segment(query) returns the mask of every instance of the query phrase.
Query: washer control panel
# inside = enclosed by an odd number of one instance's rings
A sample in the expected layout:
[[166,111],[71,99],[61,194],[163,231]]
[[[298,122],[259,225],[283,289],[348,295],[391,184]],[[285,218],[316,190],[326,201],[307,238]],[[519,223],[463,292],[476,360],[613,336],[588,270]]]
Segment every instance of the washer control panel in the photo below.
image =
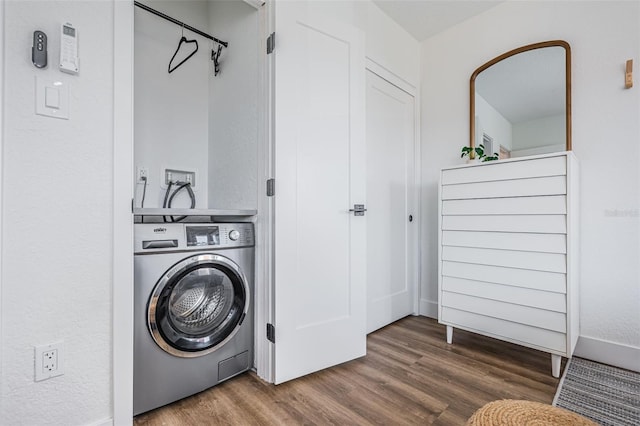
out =
[[204,224],[192,223],[149,223],[147,224],[135,224],[134,233],[134,253],[139,254],[153,252],[176,251],[248,247],[255,246],[253,223],[208,223]]

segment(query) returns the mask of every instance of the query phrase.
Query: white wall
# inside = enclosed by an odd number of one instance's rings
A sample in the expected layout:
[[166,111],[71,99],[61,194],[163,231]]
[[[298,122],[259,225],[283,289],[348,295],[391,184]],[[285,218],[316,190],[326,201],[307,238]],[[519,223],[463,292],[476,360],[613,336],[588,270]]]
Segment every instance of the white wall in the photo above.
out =
[[[195,191],[197,208],[206,208],[208,204],[208,126],[210,55],[210,40],[184,29],[184,36],[190,40],[195,39],[198,43],[198,52],[171,73],[167,73],[169,62],[175,52],[182,33],[181,27],[136,7],[135,12],[135,32],[134,131],[135,145],[134,159],[136,167],[145,166],[149,172],[144,207],[162,207],[165,191],[163,170],[167,168],[181,170],[196,171]],[[161,0],[148,0],[144,4],[208,33],[209,2],[196,0],[171,1]],[[181,191],[174,200],[171,207],[189,207],[190,201],[186,191]],[[140,207],[143,188],[139,183],[136,187],[136,207]],[[185,44],[180,52],[192,52],[193,45]],[[178,53],[174,65],[187,56]]]
[[[4,65],[5,56],[4,51],[4,31],[0,30],[0,177],[3,173],[3,158],[4,134],[5,123],[4,116]],[[2,262],[1,257],[3,236],[1,215],[3,202],[2,184],[0,180],[0,310],[3,302],[2,295]],[[4,13],[5,3],[0,1],[0,25],[4,28],[5,23]],[[3,398],[3,392],[0,386],[0,418],[4,412],[5,398]],[[4,354],[0,347],[0,378],[3,378],[3,360]],[[0,312],[0,346],[3,341],[3,327],[1,309]]]
[[[495,109],[487,101],[477,93],[475,95],[476,127],[476,139],[475,144],[478,146],[483,143],[483,133],[489,135],[493,140],[493,151],[499,153],[500,144],[509,150],[512,150],[512,136],[513,128],[510,122]],[[487,152],[486,155],[492,155],[494,152]]]
[[258,106],[259,54],[258,49],[261,45],[258,33],[258,13],[256,9],[241,1],[211,2],[209,17],[211,31],[214,36],[229,43],[229,49],[222,48],[219,75],[213,76],[213,63],[210,74],[209,109],[209,152],[208,156],[209,178],[209,208],[224,209],[257,209],[258,188],[264,190],[264,183],[259,186],[257,181],[258,159]]
[[640,39],[640,4],[636,2],[554,2],[521,1],[503,3],[425,41],[422,45],[422,119],[423,201],[423,292],[431,303],[437,301],[437,189],[439,168],[460,162],[458,151],[468,142],[469,76],[480,65],[500,54],[519,46],[550,39],[565,39],[572,47],[573,150],[581,164],[581,337],[601,340],[622,347],[640,348],[640,248],[640,219],[639,214],[640,178],[638,164],[640,157],[640,88],[637,83],[631,90],[624,90],[624,66],[627,58],[639,63]]
[[379,9],[373,2],[358,2],[359,7],[363,8],[358,15],[366,18],[366,25],[358,24],[366,33],[366,57],[373,61],[417,89],[420,82],[420,44],[408,33]]
[[544,117],[524,122],[517,123],[513,125],[513,146],[512,157],[519,156],[541,154],[566,150],[566,122],[564,114],[554,116]]
[[[1,26],[5,39],[3,111],[4,115],[2,193],[2,255],[1,357],[2,361],[0,423],[10,425],[87,424],[111,417],[111,378],[112,330],[111,321],[113,133],[113,3],[109,1],[5,1],[5,19]],[[34,76],[61,80],[70,87],[70,120],[62,120],[34,115]],[[65,375],[34,383],[34,346],[58,341],[65,341]],[[57,72],[60,24],[70,22],[77,28],[79,39],[80,73],[74,76]],[[49,37],[49,67],[43,70],[37,69],[31,63],[32,32],[37,29],[45,31]]]
[[[371,1],[351,0],[316,0],[309,2],[310,16],[323,16],[355,26],[361,29],[365,33],[366,57],[388,71],[394,74],[412,86],[417,88],[420,81],[420,45],[411,35],[385,14]],[[299,1],[297,0],[283,0],[287,1]]]

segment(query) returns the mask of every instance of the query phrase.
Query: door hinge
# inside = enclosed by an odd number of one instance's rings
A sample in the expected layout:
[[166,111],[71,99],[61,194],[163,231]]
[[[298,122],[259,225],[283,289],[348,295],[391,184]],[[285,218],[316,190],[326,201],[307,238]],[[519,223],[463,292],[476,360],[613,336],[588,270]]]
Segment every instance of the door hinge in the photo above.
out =
[[266,190],[267,196],[274,196],[275,194],[275,179],[273,178],[271,178],[267,180],[267,186]]
[[271,54],[273,51],[275,47],[275,32],[274,32],[270,34],[267,39],[267,54]]
[[134,210],[134,198],[132,198],[131,201],[131,211],[133,214]]
[[266,327],[267,333],[267,340],[275,344],[275,328],[271,323],[267,323]]

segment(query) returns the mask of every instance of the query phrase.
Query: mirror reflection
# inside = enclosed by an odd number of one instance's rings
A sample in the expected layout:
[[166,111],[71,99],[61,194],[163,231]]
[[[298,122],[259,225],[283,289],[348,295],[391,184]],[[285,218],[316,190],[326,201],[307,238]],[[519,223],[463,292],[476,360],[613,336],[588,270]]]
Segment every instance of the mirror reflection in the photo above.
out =
[[568,44],[562,41],[552,41],[526,46],[506,53],[494,59],[476,70],[471,79],[471,137],[470,146],[478,146],[483,144],[487,153],[498,153],[500,159],[549,153],[570,150],[570,50]]

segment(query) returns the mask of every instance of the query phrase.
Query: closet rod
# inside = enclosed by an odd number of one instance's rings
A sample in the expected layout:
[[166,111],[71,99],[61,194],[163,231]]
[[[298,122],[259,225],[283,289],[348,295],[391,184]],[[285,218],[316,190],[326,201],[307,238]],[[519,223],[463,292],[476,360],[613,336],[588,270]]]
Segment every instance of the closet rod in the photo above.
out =
[[210,35],[188,25],[159,11],[156,10],[138,1],[134,1],[134,5],[139,7],[151,13],[167,20],[187,29],[204,37],[214,41],[224,46],[225,48],[228,47],[228,43],[224,41],[218,39]]

